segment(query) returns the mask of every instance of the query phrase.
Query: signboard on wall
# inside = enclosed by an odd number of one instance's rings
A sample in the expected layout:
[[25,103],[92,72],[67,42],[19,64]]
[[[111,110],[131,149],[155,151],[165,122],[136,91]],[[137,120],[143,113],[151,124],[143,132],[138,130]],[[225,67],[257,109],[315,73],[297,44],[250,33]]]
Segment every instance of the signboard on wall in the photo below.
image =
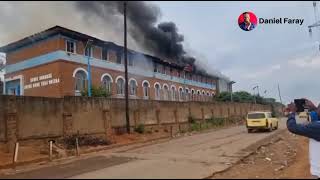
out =
[[25,87],[24,85],[24,89],[29,89],[41,87],[45,87],[46,86],[55,84],[60,83],[60,78],[53,78],[52,73],[49,74],[47,74],[30,78],[28,83],[26,83]]

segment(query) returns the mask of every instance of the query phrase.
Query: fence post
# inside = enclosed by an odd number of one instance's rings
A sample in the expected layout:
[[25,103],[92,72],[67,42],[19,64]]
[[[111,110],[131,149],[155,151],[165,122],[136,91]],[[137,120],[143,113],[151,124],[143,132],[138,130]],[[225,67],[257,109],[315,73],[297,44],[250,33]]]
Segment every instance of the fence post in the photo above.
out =
[[53,143],[52,145],[53,141],[51,139],[49,142],[49,157],[50,161],[52,161],[52,157],[53,153],[52,154],[53,148]]
[[19,145],[19,143],[17,142],[15,143],[14,152],[13,161],[13,165],[15,165],[18,159]]

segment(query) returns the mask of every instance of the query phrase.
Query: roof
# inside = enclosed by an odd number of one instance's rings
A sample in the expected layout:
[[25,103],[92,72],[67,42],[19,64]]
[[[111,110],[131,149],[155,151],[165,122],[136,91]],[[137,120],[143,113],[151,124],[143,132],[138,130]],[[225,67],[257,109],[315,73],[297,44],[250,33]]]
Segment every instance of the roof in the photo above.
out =
[[[75,39],[83,41],[86,41],[90,39],[93,40],[94,44],[100,46],[106,46],[110,45],[114,47],[120,48],[124,48],[123,47],[112,42],[102,40],[95,37],[84,34],[64,27],[59,26],[55,26],[48,29],[32,35],[17,41],[4,46],[0,47],[0,52],[8,53],[25,46],[34,43],[48,38],[59,34]],[[155,62],[168,65],[182,70],[184,68],[185,64],[177,63],[169,60],[165,60],[151,55],[139,52],[133,51],[135,50],[128,49],[128,52],[132,54],[140,54],[152,59]],[[212,78],[218,78],[218,77],[211,75],[207,73],[204,74],[200,73],[194,73],[197,74],[201,75],[199,74],[205,75]]]
[[262,110],[258,111],[249,111],[248,114],[255,113],[271,113],[271,111],[270,110],[260,111]]

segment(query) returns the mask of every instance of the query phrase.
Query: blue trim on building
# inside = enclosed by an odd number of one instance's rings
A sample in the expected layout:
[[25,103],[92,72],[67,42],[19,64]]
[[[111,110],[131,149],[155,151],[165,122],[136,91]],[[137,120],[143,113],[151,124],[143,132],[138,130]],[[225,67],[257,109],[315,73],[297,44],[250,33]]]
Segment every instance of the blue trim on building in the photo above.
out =
[[[11,73],[19,71],[37,66],[53,62],[60,60],[65,60],[71,62],[80,63],[86,65],[87,63],[87,58],[83,55],[68,53],[59,49],[58,51],[53,52],[33,58],[24,60],[24,61],[6,66],[6,73]],[[217,86],[204,83],[188,80],[159,73],[156,73],[152,71],[146,71],[145,69],[141,69],[136,67],[130,67],[129,65],[128,71],[129,73],[146,77],[154,77],[159,79],[164,80],[175,82],[187,85],[195,86],[210,89],[216,89]],[[123,64],[119,64],[95,58],[91,58],[91,64],[92,66],[124,72],[124,68]]]

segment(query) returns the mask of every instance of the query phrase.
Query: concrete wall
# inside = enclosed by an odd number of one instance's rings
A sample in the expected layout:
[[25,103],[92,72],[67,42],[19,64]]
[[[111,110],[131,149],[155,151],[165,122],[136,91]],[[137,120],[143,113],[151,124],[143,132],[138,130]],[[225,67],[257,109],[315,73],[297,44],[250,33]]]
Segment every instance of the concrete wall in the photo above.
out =
[[62,116],[63,112],[63,105],[61,99],[51,98],[29,97],[16,97],[15,105],[17,114],[17,138],[20,139],[41,138],[62,136],[63,122]]
[[[91,98],[83,97],[48,98],[36,97],[30,97],[22,96],[18,97],[12,96],[0,96],[0,141],[11,141],[43,138],[62,137],[78,133],[83,134],[103,134],[107,135],[113,132],[112,129],[124,128],[126,123],[125,116],[125,103],[124,99]],[[199,120],[207,119],[213,117],[243,117],[249,110],[270,110],[270,106],[257,105],[242,103],[194,102],[176,102],[164,101],[142,100],[130,100],[130,123],[132,128],[140,124],[144,124],[150,127],[162,127],[167,128],[172,125],[174,125],[175,130],[187,127],[188,119],[190,115]]]
[[0,141],[4,141],[6,140],[5,137],[6,139],[6,134],[5,129],[6,131],[5,116],[5,103],[4,98],[5,100],[4,96],[0,96]]

